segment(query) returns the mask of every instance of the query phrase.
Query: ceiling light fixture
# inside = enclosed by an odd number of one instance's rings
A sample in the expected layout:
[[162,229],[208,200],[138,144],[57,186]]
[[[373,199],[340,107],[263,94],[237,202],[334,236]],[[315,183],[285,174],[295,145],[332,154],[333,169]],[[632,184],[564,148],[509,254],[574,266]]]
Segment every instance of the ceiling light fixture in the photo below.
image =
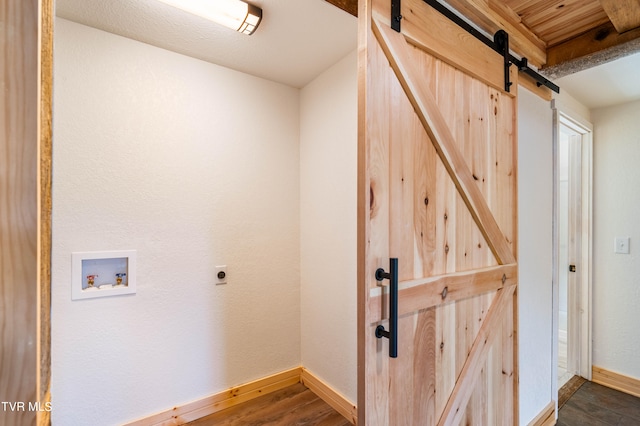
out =
[[249,35],[253,34],[261,21],[262,15],[262,10],[258,7],[244,2],[240,0],[158,0],[164,3],[192,14],[197,15],[242,33]]

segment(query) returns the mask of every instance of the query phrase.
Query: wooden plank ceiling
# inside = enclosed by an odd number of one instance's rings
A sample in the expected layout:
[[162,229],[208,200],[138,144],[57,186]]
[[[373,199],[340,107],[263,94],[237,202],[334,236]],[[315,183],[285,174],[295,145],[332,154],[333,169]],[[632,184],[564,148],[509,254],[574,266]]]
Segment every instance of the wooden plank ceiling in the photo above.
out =
[[[551,76],[558,77],[636,52],[640,50],[640,0],[447,0],[446,2],[490,33],[494,33],[499,29],[504,29],[510,34],[510,44],[514,53],[528,58],[529,62]],[[325,0],[357,17],[357,0]]]

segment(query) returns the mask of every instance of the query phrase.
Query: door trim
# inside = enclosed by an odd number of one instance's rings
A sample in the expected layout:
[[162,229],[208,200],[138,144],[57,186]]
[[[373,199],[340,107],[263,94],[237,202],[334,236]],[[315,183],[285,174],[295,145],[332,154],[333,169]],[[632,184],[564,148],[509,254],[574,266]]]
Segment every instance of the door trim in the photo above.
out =
[[3,43],[2,58],[8,64],[0,75],[8,90],[4,91],[1,110],[10,109],[12,113],[7,115],[0,146],[7,147],[8,156],[0,161],[15,164],[2,174],[9,179],[0,183],[1,190],[8,189],[9,196],[0,207],[10,227],[6,241],[0,249],[7,268],[0,267],[0,274],[5,281],[0,284],[1,303],[17,307],[0,313],[0,329],[5,345],[0,356],[6,355],[10,359],[2,366],[12,373],[0,378],[0,389],[8,385],[9,392],[4,396],[7,401],[25,404],[35,404],[42,409],[38,411],[0,411],[0,423],[4,420],[45,425],[50,423],[50,281],[51,223],[51,169],[53,41],[53,0],[9,0],[2,13],[2,20],[9,24],[0,28],[0,38]]
[[560,125],[564,124],[581,135],[582,157],[582,207],[581,211],[582,231],[582,238],[580,259],[582,266],[579,281],[579,294],[578,309],[574,309],[579,331],[579,351],[577,372],[589,381],[592,377],[592,247],[593,225],[592,216],[593,162],[592,156],[593,150],[593,125],[554,99],[551,105],[553,113],[554,202],[553,213],[553,328],[553,355],[554,363],[552,382],[555,395],[558,390],[558,374],[557,370],[558,352],[559,296],[559,268],[563,266],[558,264],[559,246],[559,234],[558,230],[559,216],[559,202],[558,183],[559,167],[558,152]]
[[[38,120],[39,138],[39,191],[38,204],[39,214],[38,227],[39,253],[38,260],[39,264],[38,273],[38,313],[37,317],[39,342],[37,346],[39,364],[37,383],[39,401],[45,404],[51,402],[50,388],[51,384],[51,263],[52,241],[52,161],[53,127],[52,121],[53,107],[53,56],[54,34],[54,0],[40,0],[39,53],[39,116]],[[38,424],[45,425],[51,423],[49,411],[39,411],[38,416]]]

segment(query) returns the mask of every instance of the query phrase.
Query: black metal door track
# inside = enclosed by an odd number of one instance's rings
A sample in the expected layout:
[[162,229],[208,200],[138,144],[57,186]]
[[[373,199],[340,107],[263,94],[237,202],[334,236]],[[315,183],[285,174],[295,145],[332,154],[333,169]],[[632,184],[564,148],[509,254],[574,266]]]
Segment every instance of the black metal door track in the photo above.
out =
[[[519,59],[513,56],[509,50],[509,36],[507,32],[503,30],[497,31],[492,40],[439,2],[438,0],[422,0],[426,3],[490,48],[504,57],[504,65],[505,91],[509,92],[511,84],[509,70],[512,63],[517,66],[519,71],[525,73],[536,81],[538,87],[545,86],[557,93],[560,91],[559,87],[528,66],[528,61],[526,57]],[[395,31],[400,32],[402,16],[401,13],[401,0],[391,0],[391,26]]]

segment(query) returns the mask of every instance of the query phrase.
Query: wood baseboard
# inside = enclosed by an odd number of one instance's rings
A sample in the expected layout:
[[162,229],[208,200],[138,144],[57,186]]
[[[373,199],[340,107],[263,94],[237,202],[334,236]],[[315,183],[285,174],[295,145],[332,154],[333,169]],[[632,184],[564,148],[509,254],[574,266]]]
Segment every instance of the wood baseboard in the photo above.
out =
[[125,426],[159,426],[182,425],[233,406],[284,388],[300,382],[347,419],[353,424],[357,424],[357,412],[356,407],[340,394],[324,383],[303,367],[298,367],[250,382],[181,406],[177,406],[171,409],[126,424]]
[[169,410],[126,424],[125,426],[159,426],[180,425],[195,420],[258,397],[284,388],[300,382],[302,367],[298,367],[241,385],[182,406],[177,406]]
[[640,380],[607,370],[596,366],[592,366],[592,381],[601,385],[638,397],[640,397]]
[[300,382],[304,385],[353,424],[357,424],[357,408],[342,395],[327,385],[306,369],[302,367]]
[[556,401],[551,401],[527,426],[552,426],[556,424]]

